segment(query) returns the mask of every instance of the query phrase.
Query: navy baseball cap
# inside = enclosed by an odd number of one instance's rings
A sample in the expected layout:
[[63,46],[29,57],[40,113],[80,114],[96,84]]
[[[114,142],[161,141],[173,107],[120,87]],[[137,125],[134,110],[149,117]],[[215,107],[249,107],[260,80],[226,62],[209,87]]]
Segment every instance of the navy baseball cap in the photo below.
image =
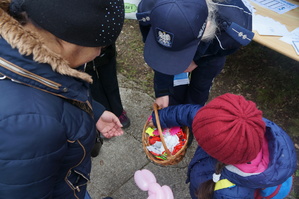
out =
[[[159,72],[170,75],[175,75],[181,73],[186,70],[192,61],[206,26],[206,23],[208,15],[208,9],[205,0],[142,0],[139,6],[139,12],[143,12],[149,16],[144,18],[149,20],[151,27],[145,42],[144,55],[145,62],[153,69]],[[153,5],[152,10],[148,11],[149,5]]]

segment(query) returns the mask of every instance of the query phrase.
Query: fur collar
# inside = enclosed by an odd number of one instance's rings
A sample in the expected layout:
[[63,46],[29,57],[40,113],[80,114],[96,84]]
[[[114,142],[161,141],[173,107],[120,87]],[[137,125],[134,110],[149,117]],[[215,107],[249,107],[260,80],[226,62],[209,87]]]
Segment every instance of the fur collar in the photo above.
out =
[[46,47],[42,41],[39,35],[31,31],[27,31],[21,26],[19,22],[9,15],[7,12],[10,0],[0,0],[0,36],[8,42],[13,48],[17,48],[21,54],[26,56],[33,55],[33,60],[40,63],[46,63],[51,65],[53,71],[55,71],[60,74],[75,77],[81,79],[90,83],[92,83],[92,78],[87,73],[76,70],[69,67],[68,62],[59,55],[55,53]]

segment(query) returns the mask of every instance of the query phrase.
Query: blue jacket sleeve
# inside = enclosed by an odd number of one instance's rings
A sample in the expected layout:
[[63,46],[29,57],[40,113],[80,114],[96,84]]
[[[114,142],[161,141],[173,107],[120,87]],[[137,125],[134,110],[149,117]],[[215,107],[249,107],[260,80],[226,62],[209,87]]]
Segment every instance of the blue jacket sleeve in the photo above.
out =
[[[201,105],[183,104],[182,105],[178,105],[172,106],[167,107],[158,111],[159,118],[161,126],[161,128],[164,128],[178,126],[185,126],[192,127],[192,125],[193,119],[198,111],[202,106]],[[154,112],[152,115],[154,124],[156,127],[156,118]]]
[[101,116],[105,110],[105,107],[101,104],[98,102],[94,100],[92,100],[92,106],[94,114],[94,117],[95,121],[99,121],[98,120]]

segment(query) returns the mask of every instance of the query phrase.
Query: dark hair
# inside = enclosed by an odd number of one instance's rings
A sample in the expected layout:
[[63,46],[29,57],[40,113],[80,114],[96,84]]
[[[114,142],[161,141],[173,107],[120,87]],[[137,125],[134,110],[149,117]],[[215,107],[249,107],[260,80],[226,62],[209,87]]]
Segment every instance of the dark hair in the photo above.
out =
[[[196,193],[198,199],[209,199],[213,198],[213,195],[215,186],[215,182],[211,179],[201,184],[200,185]],[[225,164],[221,162],[217,162],[216,167],[215,173],[219,175],[225,166]]]

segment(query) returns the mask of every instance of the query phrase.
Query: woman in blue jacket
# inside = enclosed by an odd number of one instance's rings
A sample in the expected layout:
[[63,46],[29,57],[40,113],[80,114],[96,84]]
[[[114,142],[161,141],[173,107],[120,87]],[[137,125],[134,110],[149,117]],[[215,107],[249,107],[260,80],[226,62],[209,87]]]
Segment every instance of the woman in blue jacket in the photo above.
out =
[[101,0],[97,1],[89,0],[74,0],[70,1],[62,0],[0,0],[0,107],[0,198],[11,199],[82,199],[88,196],[86,186],[90,179],[91,163],[91,158],[90,154],[96,139],[96,130],[100,131],[107,137],[122,135],[121,125],[117,117],[99,104],[93,103],[89,94],[88,83],[91,83],[91,76],[79,70],[79,66],[93,59],[100,54],[102,47],[113,43],[119,34],[124,20],[123,2],[119,0]]
[[[182,105],[172,106],[159,110],[159,116],[162,128],[169,127],[186,125],[193,128],[193,133],[198,143],[198,147],[189,165],[187,182],[189,182],[190,192],[192,199],[208,199],[212,198],[217,199],[223,198],[227,199],[240,198],[244,199],[263,198],[272,194],[269,198],[281,199],[287,196],[291,190],[292,182],[292,176],[296,169],[297,160],[294,145],[287,133],[274,123],[262,117],[262,113],[252,101],[247,101],[244,97],[232,94],[224,94],[214,99],[205,106],[195,105]],[[153,123],[155,124],[155,117],[153,114]]]

